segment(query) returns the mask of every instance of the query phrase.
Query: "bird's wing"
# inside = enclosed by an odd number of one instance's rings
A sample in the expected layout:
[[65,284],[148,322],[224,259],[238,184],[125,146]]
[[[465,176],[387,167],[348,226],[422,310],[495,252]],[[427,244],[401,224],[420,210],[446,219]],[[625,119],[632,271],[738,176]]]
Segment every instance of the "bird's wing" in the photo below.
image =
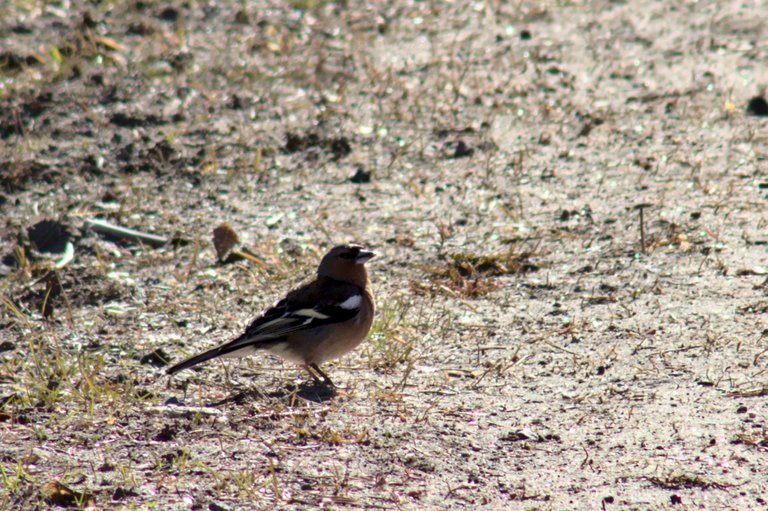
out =
[[271,341],[299,331],[307,330],[330,324],[343,322],[354,318],[359,312],[364,298],[362,289],[354,285],[325,278],[320,278],[293,291],[284,298],[258,316],[246,329],[242,335],[227,345],[227,351],[234,350],[245,345]]

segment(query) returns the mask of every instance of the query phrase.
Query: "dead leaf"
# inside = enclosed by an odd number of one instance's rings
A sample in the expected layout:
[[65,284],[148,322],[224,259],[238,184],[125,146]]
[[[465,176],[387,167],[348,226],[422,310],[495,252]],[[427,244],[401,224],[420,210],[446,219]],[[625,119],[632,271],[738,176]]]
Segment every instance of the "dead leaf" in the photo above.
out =
[[91,507],[95,505],[95,498],[92,493],[75,491],[57,481],[52,481],[43,485],[40,492],[45,501],[50,504],[62,507],[76,507],[81,509]]
[[226,260],[235,246],[240,242],[239,237],[232,227],[227,223],[223,223],[213,230],[213,242],[219,261],[222,262]]

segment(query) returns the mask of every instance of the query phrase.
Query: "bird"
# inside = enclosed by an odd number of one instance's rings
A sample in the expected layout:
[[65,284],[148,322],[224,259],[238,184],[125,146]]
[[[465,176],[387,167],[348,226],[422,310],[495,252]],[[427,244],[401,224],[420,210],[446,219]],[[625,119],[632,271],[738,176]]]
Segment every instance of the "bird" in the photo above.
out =
[[189,358],[167,369],[167,374],[171,375],[217,357],[240,357],[264,350],[287,360],[300,364],[316,382],[333,387],[335,383],[319,368],[322,363],[342,356],[358,347],[368,335],[372,326],[375,313],[375,300],[365,263],[374,257],[375,253],[355,244],[343,244],[332,247],[321,260],[314,279],[288,292],[284,297],[258,315],[237,338]]

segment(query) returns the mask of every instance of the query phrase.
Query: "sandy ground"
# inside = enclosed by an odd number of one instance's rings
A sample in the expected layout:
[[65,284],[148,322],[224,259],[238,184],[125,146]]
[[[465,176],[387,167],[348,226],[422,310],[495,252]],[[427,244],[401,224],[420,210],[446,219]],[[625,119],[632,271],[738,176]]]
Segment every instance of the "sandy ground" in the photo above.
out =
[[[768,10],[759,2],[393,2],[375,8],[356,2],[12,1],[0,9],[0,293],[0,509],[87,507],[102,509],[765,509],[768,505],[766,398],[768,387],[767,129],[756,100],[768,80]],[[355,240],[380,254],[370,263],[380,311],[370,339],[359,350],[325,367],[341,387],[335,394],[308,384],[300,369],[266,356],[212,363],[167,379],[165,365],[237,335],[257,312],[310,273],[328,245]],[[227,221],[264,266],[245,260],[219,264],[211,242],[212,229]],[[161,247],[97,233],[86,224],[96,218],[172,239]],[[74,250],[71,260],[62,257],[68,241]]]

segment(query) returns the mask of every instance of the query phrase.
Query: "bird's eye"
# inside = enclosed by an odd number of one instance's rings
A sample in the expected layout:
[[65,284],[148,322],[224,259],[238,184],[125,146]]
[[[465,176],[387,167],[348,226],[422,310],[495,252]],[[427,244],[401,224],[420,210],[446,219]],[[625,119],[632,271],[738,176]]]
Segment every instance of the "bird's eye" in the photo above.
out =
[[354,253],[350,252],[345,252],[341,254],[340,253],[340,257],[346,259],[353,259],[357,256]]

